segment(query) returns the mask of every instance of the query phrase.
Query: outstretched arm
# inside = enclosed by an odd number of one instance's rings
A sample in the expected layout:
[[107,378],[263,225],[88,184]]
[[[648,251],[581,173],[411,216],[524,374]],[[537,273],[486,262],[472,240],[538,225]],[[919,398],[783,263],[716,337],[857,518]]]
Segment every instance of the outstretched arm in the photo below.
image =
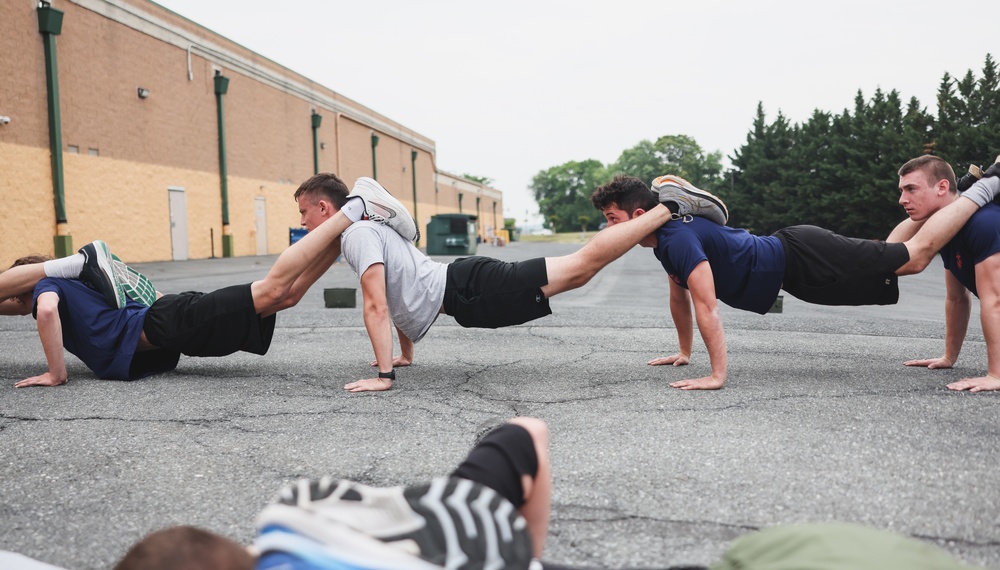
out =
[[892,243],[900,243],[905,242],[912,238],[923,225],[925,221],[914,221],[908,218],[906,218],[899,223],[893,230],[885,241]]
[[36,302],[37,310],[36,314],[38,331],[49,369],[46,373],[17,382],[14,387],[39,386],[54,386],[65,384],[68,380],[63,349],[61,325],[58,311],[59,297],[57,293],[49,291],[39,295]]
[[[392,372],[392,353],[393,349],[391,321],[386,297],[384,264],[378,263],[370,266],[361,277],[361,283],[364,302],[364,318],[365,326],[375,354],[379,372]],[[361,380],[345,385],[346,390],[354,392],[389,390],[392,386],[392,380],[375,377]]]
[[946,289],[945,312],[946,323],[945,348],[943,356],[936,358],[910,360],[903,363],[907,366],[913,366],[926,367],[932,369],[945,369],[950,368],[957,362],[966,334],[971,312],[971,293],[949,270],[945,272]]
[[714,277],[708,261],[701,261],[690,274],[687,281],[693,300],[695,315],[699,330],[708,350],[712,372],[711,376],[694,379],[682,380],[671,384],[672,387],[689,390],[694,389],[719,389],[725,384],[727,369],[727,354],[725,338],[714,287]]
[[656,358],[646,363],[653,366],[668,365],[679,366],[689,364],[691,355],[693,338],[693,322],[691,304],[691,297],[687,290],[670,280],[670,311],[677,333],[678,338],[679,352],[670,356]]
[[[414,356],[414,344],[397,325],[396,327],[397,335],[399,339],[401,354],[392,359],[392,363],[393,367],[404,367],[412,364]],[[373,366],[378,366],[377,358],[369,363]]]
[[1000,390],[1000,322],[1000,278],[998,274],[1000,270],[1000,252],[982,261],[976,265],[976,284],[980,300],[980,308],[982,328],[987,349],[988,371],[984,377],[966,378],[947,385],[948,389],[957,390],[981,391],[994,390]]

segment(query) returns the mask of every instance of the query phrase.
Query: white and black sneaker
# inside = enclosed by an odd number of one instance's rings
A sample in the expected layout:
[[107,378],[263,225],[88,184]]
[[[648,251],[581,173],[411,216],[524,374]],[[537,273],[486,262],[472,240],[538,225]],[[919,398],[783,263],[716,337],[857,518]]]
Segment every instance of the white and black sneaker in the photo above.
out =
[[358,196],[363,199],[365,207],[365,214],[369,220],[388,226],[409,241],[414,242],[419,240],[419,231],[413,219],[405,206],[395,198],[375,180],[367,177],[361,177],[356,182],[349,196]]
[[663,175],[652,181],[651,189],[658,197],[660,203],[673,202],[677,204],[679,217],[690,215],[706,218],[721,225],[725,225],[728,221],[728,210],[724,203],[721,199],[707,191],[697,188],[681,177],[674,175]]
[[338,481],[326,478],[319,480],[303,480],[282,490],[276,500],[262,511],[257,522],[259,533],[255,545],[260,555],[257,570],[284,568],[290,570],[342,568],[392,570],[457,569],[527,569],[531,561],[532,547],[525,521],[510,502],[486,486],[460,478],[437,478],[425,485],[409,487],[375,488],[344,480]]
[[103,295],[108,304],[116,309],[120,309],[126,305],[126,295],[122,286],[115,277],[111,253],[106,243],[100,240],[96,240],[84,246],[77,251],[85,256],[84,267],[78,278]]
[[156,292],[155,288],[149,279],[144,275],[121,261],[116,255],[112,254],[112,263],[116,281],[120,284],[127,297],[148,307],[152,305],[156,300]]

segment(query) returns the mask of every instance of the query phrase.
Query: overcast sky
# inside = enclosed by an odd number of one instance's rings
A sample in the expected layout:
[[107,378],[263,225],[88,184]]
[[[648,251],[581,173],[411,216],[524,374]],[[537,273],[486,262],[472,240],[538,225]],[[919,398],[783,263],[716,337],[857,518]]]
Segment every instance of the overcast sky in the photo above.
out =
[[527,187],[537,172],[571,160],[596,159],[608,164],[637,142],[669,134],[689,134],[706,150],[731,155],[745,140],[759,101],[772,121],[779,110],[793,122],[805,122],[815,108],[836,112],[852,106],[858,88],[870,99],[876,88],[899,91],[905,102],[915,95],[928,110],[934,111],[936,90],[945,71],[960,76],[970,69],[978,76],[987,53],[1000,57],[993,1],[865,1],[813,2],[778,0],[750,2],[633,0],[507,1],[486,3],[473,0],[312,0],[158,0],[160,4],[268,58],[314,80],[436,141],[439,168],[492,178],[505,197],[505,215],[523,220],[527,211],[538,211]]

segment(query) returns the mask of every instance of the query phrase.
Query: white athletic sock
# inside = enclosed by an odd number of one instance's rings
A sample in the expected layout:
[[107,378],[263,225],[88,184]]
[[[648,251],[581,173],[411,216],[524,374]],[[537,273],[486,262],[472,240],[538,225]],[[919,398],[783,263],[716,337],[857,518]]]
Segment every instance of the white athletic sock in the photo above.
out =
[[991,202],[1000,191],[1000,177],[982,178],[960,195],[969,199],[976,203],[980,208]]
[[364,200],[357,196],[349,197],[343,208],[341,210],[352,222],[356,222],[362,219],[365,214]]
[[78,278],[84,267],[85,257],[81,252],[70,256],[58,259],[45,261],[43,264],[43,269],[47,277],[73,279]]

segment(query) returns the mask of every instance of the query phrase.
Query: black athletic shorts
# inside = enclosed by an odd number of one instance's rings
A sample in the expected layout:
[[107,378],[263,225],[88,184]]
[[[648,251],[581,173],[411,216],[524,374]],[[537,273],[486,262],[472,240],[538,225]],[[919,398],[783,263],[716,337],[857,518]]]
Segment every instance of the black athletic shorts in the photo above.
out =
[[533,478],[537,475],[538,461],[533,440],[527,430],[518,425],[508,423],[494,430],[482,438],[451,476],[478,482],[491,488],[512,503],[515,507],[520,508],[524,502],[524,493],[522,485],[522,475],[528,475]]
[[548,299],[542,294],[541,287],[548,283],[544,257],[518,262],[505,262],[486,257],[459,258],[448,265],[446,285],[443,304],[446,314],[453,316],[461,326],[471,328],[497,328],[521,324],[551,314]]
[[225,287],[211,293],[187,292],[163,296],[154,303],[147,312],[143,329],[149,342],[155,346],[193,356],[204,357],[229,355],[241,351],[262,355],[266,353],[272,340],[276,319],[274,314],[264,319],[256,314],[250,284]]
[[828,230],[814,226],[803,225],[784,228],[772,234],[782,242],[786,256],[786,266],[782,288],[790,294],[806,302],[824,305],[882,305],[895,304],[899,297],[897,269],[909,262],[909,254],[904,244],[844,237]]

